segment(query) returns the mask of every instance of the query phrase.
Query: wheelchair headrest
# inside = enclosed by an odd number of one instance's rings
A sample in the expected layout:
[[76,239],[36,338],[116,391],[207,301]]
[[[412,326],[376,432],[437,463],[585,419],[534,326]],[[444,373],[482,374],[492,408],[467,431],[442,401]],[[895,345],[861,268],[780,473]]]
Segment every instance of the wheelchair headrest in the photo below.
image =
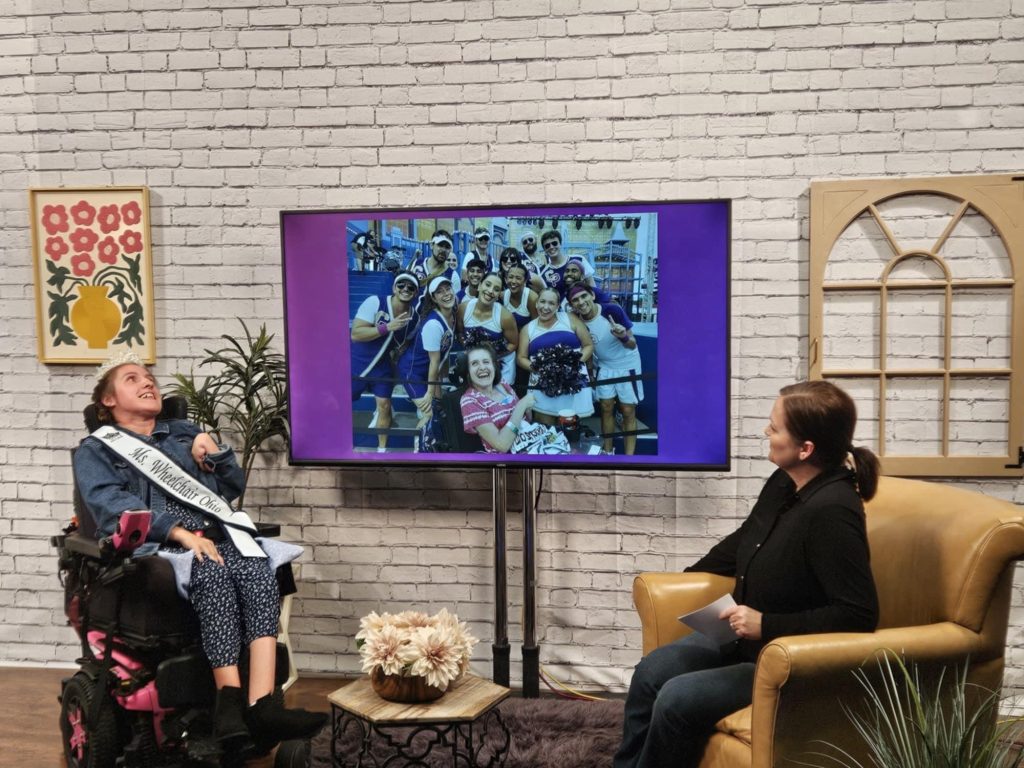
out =
[[[182,396],[168,396],[163,398],[161,412],[158,417],[159,420],[178,419],[187,419],[187,400]],[[83,416],[86,428],[90,433],[102,426],[98,419],[96,405],[91,403],[83,409]]]

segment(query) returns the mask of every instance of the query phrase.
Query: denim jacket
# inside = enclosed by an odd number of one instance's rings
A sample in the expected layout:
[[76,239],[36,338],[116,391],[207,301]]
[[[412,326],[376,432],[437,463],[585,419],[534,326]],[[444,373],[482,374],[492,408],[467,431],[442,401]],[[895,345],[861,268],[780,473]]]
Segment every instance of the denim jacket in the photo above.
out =
[[[166,510],[166,497],[157,489],[151,489],[150,483],[122,458],[103,446],[99,440],[90,436],[83,440],[74,455],[75,480],[83,500],[95,518],[98,538],[113,534],[122,511],[150,509],[152,513],[151,527],[147,539],[158,546],[165,543],[176,521]],[[157,421],[152,435],[146,436],[123,430],[135,437],[158,448],[203,485],[230,501],[238,497],[244,488],[244,472],[239,466],[230,446],[206,457],[214,468],[212,472],[202,471],[191,455],[192,442],[203,431],[199,426],[184,420]],[[157,549],[146,544],[137,554],[142,554]]]

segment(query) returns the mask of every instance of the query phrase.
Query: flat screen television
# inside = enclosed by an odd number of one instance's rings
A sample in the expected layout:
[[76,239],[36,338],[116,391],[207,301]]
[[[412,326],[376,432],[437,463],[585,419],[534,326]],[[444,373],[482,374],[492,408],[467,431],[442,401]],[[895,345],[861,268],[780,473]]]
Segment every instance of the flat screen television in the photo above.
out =
[[[280,217],[292,464],[304,465],[528,466],[599,469],[626,468],[725,470],[729,469],[730,201],[691,201],[445,208],[282,211]],[[539,401],[521,425],[511,450],[485,450],[480,430],[466,429],[466,421],[485,420],[530,391]],[[492,393],[517,393],[482,403],[463,396],[475,384],[464,366],[487,355],[465,353],[490,333],[498,354],[509,353],[496,364],[508,387],[496,383]],[[524,299],[513,276],[507,286],[480,274],[492,269],[501,277],[504,266],[520,260],[526,285],[538,295]],[[442,323],[425,296],[432,290],[445,318],[452,312],[445,281],[457,295],[455,310],[475,319]],[[557,327],[571,334],[542,352],[544,332]],[[587,340],[603,354],[580,366]],[[636,352],[622,364],[613,342]],[[515,340],[528,337],[525,362]],[[429,375],[423,355],[433,349]]]

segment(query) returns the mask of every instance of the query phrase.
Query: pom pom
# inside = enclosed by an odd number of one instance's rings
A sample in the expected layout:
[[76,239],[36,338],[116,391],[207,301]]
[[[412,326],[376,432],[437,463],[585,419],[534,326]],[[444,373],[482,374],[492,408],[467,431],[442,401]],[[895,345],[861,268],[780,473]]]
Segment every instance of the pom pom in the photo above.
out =
[[584,388],[586,380],[582,370],[581,351],[563,344],[559,344],[539,350],[532,358],[531,365],[537,376],[536,387],[548,397],[555,397],[567,394],[576,394]]
[[491,337],[487,330],[478,326],[465,329],[460,337],[463,347],[467,349],[472,346],[490,345],[499,359],[506,351],[504,339],[496,340]]

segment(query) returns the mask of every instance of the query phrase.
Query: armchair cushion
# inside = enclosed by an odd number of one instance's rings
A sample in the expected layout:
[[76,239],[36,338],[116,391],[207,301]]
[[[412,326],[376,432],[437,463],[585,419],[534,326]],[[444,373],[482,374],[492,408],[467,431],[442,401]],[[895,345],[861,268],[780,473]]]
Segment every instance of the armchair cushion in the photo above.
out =
[[748,706],[737,711],[720,720],[716,726],[716,730],[737,739],[748,746],[751,744],[752,722],[752,706]]

